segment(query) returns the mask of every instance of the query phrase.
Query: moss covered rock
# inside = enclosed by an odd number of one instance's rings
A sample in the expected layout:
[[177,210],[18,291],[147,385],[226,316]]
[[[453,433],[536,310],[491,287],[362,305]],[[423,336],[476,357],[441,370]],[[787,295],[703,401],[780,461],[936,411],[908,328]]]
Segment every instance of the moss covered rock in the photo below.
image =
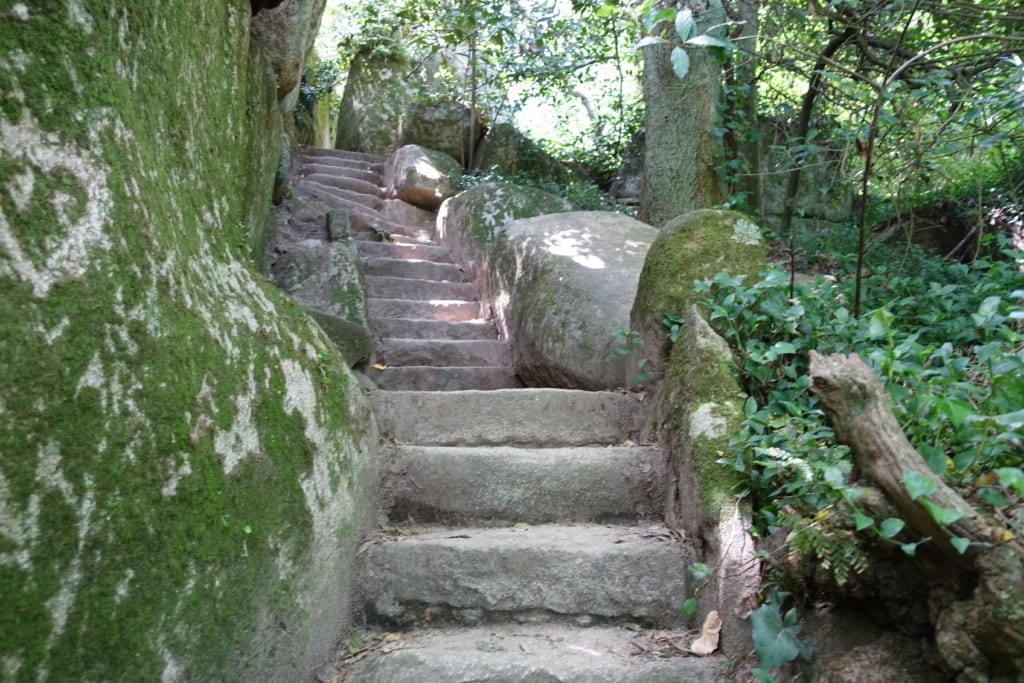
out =
[[410,85],[410,62],[403,56],[379,57],[366,53],[359,53],[352,60],[339,110],[334,148],[387,156],[393,149],[401,116],[412,99],[413,91]]
[[485,171],[495,171],[510,177],[517,175],[535,180],[545,180],[564,186],[582,179],[579,175],[546,152],[535,142],[529,139],[511,124],[501,123],[492,127],[484,137],[480,145],[475,166]]
[[653,410],[661,441],[668,450],[670,464],[677,482],[665,514],[669,524],[684,531],[694,542],[695,562],[702,562],[716,570],[699,594],[698,625],[710,610],[717,610],[723,622],[720,647],[728,657],[745,657],[753,649],[750,628],[745,618],[754,605],[760,582],[759,562],[754,556],[754,544],[746,529],[751,525],[750,510],[735,497],[742,479],[734,469],[717,461],[729,450],[729,440],[739,430],[744,418],[744,397],[729,345],[706,324],[696,304],[687,310],[683,332],[673,349]]
[[459,263],[476,279],[486,273],[486,265],[498,231],[513,220],[572,210],[571,204],[564,199],[538,189],[518,185],[508,182],[487,182],[475,186],[445,201],[438,214],[437,224],[439,238],[453,250]]
[[250,3],[171,0],[78,0],[40,9],[41,3],[8,3],[0,15],[0,400],[0,678],[7,680],[287,680],[310,671],[327,657],[346,625],[356,530],[370,515],[369,453],[378,439],[368,405],[336,350],[305,313],[252,269],[262,239],[280,144],[276,84],[269,62],[250,39]]
[[623,359],[616,351],[624,342],[618,330],[628,325],[630,307],[635,297],[637,283],[647,250],[658,234],[655,229],[626,216],[608,212],[566,212],[513,221],[499,232],[493,248],[490,268],[491,288],[496,316],[513,345],[517,375],[529,386],[547,386],[596,390],[623,386],[625,374]]
[[415,144],[442,152],[459,161],[462,166],[469,167],[470,141],[475,146],[483,133],[483,126],[479,116],[471,117],[472,111],[470,107],[454,100],[415,101],[404,111],[399,129],[397,145]]
[[447,154],[417,145],[406,145],[397,149],[390,155],[385,163],[384,181],[388,195],[406,202],[416,207],[430,211],[437,210],[444,200],[454,195],[457,183],[462,174],[462,165]]
[[275,74],[278,100],[282,101],[298,88],[306,58],[316,36],[326,0],[284,0],[274,6],[261,8],[251,19],[251,35],[270,62]]
[[669,343],[663,321],[666,313],[677,315],[685,311],[701,297],[692,290],[694,281],[711,277],[721,271],[737,274],[755,274],[766,266],[766,249],[759,227],[737,212],[708,209],[689,212],[668,222],[652,245],[644,264],[636,299],[630,315],[630,327],[640,333],[643,345],[638,354],[647,359],[649,367],[658,377],[668,356]]

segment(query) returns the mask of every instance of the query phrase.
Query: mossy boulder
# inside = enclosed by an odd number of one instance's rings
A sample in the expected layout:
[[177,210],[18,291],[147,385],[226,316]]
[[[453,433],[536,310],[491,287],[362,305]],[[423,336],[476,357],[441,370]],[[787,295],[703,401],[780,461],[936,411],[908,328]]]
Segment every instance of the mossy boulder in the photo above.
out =
[[410,84],[410,64],[408,58],[400,55],[383,57],[364,52],[355,56],[352,60],[339,109],[334,148],[375,154],[386,158],[391,152],[396,140],[398,124],[404,111],[413,98],[413,89]]
[[482,301],[489,302],[488,264],[497,232],[513,220],[572,210],[569,201],[538,189],[505,182],[487,182],[475,186],[445,201],[438,212],[437,223],[439,239],[451,249],[457,261],[477,285]]
[[327,0],[284,0],[275,6],[261,8],[251,19],[251,36],[269,60],[275,74],[278,100],[283,101],[298,87],[306,58],[316,36],[325,5]]
[[733,658],[746,656],[752,649],[751,630],[745,618],[755,603],[760,581],[759,562],[754,555],[754,543],[747,530],[751,523],[750,510],[735,496],[743,479],[734,469],[718,462],[729,449],[729,441],[739,430],[744,419],[744,396],[740,384],[737,369],[728,345],[704,320],[698,306],[690,305],[682,333],[673,350],[653,408],[657,432],[668,454],[676,483],[666,510],[666,519],[671,526],[681,529],[693,543],[696,555],[693,559],[716,569],[698,596],[700,606],[695,624],[699,624],[710,610],[717,610],[723,622],[720,644],[723,654]]
[[436,211],[444,200],[454,195],[456,191],[456,185],[462,174],[462,165],[447,154],[417,145],[407,145],[397,149],[390,155],[385,163],[384,180],[388,196],[402,200],[416,207],[430,211]]
[[268,215],[281,132],[275,76],[250,34],[251,4],[240,0],[200,3],[181,0],[78,0],[65,3],[8,3],[0,14],[0,454],[0,676],[4,681],[69,680],[154,681],[293,680],[325,662],[349,626],[348,610],[357,535],[372,518],[370,461],[378,439],[368,402],[336,349],[307,315],[254,269]]
[[348,215],[342,210],[332,210],[317,200],[292,198],[286,201],[278,208],[275,233],[264,253],[262,269],[269,279],[280,287],[306,309],[343,353],[347,362],[352,366],[369,360],[374,348],[374,338],[369,326],[364,277],[355,245],[346,230],[340,229]]
[[707,209],[690,212],[669,221],[663,228],[647,254],[636,298],[630,316],[630,327],[640,333],[643,344],[637,354],[648,361],[646,368],[659,377],[669,352],[669,342],[663,321],[666,313],[677,315],[686,311],[701,298],[693,289],[693,281],[708,278],[723,270],[736,275],[743,274],[754,275],[766,266],[766,248],[759,227],[738,212]]
[[473,117],[471,107],[454,100],[443,99],[436,101],[419,100],[411,103],[402,116],[398,134],[398,146],[414,144],[442,152],[459,161],[462,166],[469,167],[471,142],[475,146],[483,134],[483,125],[479,116]]
[[475,167],[487,172],[495,171],[509,177],[519,176],[535,180],[544,180],[563,186],[582,180],[581,176],[543,150],[537,143],[530,139],[509,123],[499,123],[491,128],[483,138],[477,153]]
[[626,216],[608,212],[566,212],[513,221],[499,231],[493,249],[490,266],[491,288],[496,316],[513,346],[517,374],[527,385],[599,390],[622,386],[625,373],[623,357],[615,351],[624,343],[619,330],[627,325],[646,251],[657,236],[656,229]]

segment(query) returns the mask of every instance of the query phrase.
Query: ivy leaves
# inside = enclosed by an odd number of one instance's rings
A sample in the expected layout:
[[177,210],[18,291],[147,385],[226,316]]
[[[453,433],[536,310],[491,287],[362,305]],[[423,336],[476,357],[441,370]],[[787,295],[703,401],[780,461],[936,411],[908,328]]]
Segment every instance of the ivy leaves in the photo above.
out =
[[[690,7],[677,10],[673,7],[659,8],[650,1],[641,12],[641,22],[647,35],[639,41],[638,48],[654,45],[673,45],[670,60],[674,74],[680,79],[684,79],[690,70],[690,56],[686,48],[696,48],[709,49],[719,57],[723,57],[737,48],[728,38],[716,36],[711,32],[736,22],[726,22],[709,28],[702,33]],[[657,34],[658,27],[671,22],[674,38],[669,39]]]

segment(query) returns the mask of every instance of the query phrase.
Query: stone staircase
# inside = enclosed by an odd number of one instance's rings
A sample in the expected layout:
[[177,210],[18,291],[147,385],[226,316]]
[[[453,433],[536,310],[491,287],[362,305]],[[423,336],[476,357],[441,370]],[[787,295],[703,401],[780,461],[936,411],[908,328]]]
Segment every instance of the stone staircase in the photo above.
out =
[[[677,613],[688,594],[685,545],[658,522],[668,486],[665,460],[657,448],[635,444],[645,414],[642,404],[625,393],[521,387],[509,362],[509,349],[489,321],[480,319],[476,294],[444,247],[431,243],[427,228],[397,221],[382,194],[381,160],[364,154],[305,148],[298,153],[295,191],[348,211],[366,277],[371,321],[379,341],[374,397],[382,432],[387,439],[380,466],[381,531],[360,550],[364,646],[323,679],[367,683],[494,681],[709,681],[724,666],[720,658],[682,657],[687,641]],[[370,241],[384,234],[392,241]]]

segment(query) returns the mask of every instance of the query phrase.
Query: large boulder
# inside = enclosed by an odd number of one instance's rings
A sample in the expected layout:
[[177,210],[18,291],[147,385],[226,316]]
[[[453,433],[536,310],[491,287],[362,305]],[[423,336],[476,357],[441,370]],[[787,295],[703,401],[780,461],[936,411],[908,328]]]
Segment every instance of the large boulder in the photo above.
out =
[[735,496],[743,478],[732,468],[718,462],[728,449],[731,437],[738,432],[745,417],[743,407],[745,398],[728,344],[706,324],[696,304],[688,309],[682,334],[673,348],[665,377],[659,388],[653,409],[657,432],[668,453],[674,482],[666,509],[666,521],[693,542],[694,560],[715,569],[697,592],[699,607],[694,625],[700,625],[708,612],[716,609],[721,619],[720,646],[722,653],[733,659],[746,657],[753,650],[751,630],[747,617],[756,604],[760,581],[760,561],[756,558],[754,543],[747,530],[752,523],[750,508]]
[[475,167],[487,172],[496,171],[508,177],[518,176],[534,180],[547,180],[563,186],[582,179],[580,176],[546,152],[535,142],[529,139],[510,123],[499,123],[491,128],[484,137],[476,154]]
[[269,279],[290,295],[306,309],[339,348],[351,366],[369,360],[374,348],[374,338],[369,325],[364,279],[356,248],[350,236],[343,231],[336,230],[328,235],[329,208],[317,200],[289,199],[278,208],[275,234],[264,254],[263,271]]
[[606,212],[567,212],[513,221],[498,233],[491,259],[492,294],[496,316],[513,345],[517,373],[527,385],[597,390],[623,386],[625,373],[623,357],[616,352],[624,341],[618,331],[627,325],[646,251],[658,234],[656,229],[625,216]]
[[275,74],[278,100],[282,101],[298,87],[306,58],[318,31],[326,0],[284,0],[273,7],[263,7],[256,12],[251,21],[251,31],[254,42],[258,43],[269,59]]
[[437,210],[445,199],[454,195],[456,191],[456,185],[462,174],[462,165],[447,154],[416,145],[407,145],[397,149],[390,155],[385,164],[384,181],[388,196],[402,200],[416,207],[430,211]]
[[694,281],[709,278],[722,270],[735,274],[755,275],[766,266],[766,248],[760,229],[746,217],[736,212],[708,209],[689,212],[668,222],[652,245],[643,267],[636,298],[630,316],[630,328],[639,332],[642,346],[637,352],[647,363],[645,367],[658,377],[668,356],[670,346],[663,320],[666,314],[678,315],[684,313],[702,297],[694,291]]
[[0,13],[0,408],[0,678],[7,680],[153,681],[290,680],[306,676],[335,654],[337,641],[348,633],[357,538],[372,519],[372,460],[379,441],[369,403],[337,350],[303,311],[256,271],[254,257],[267,221],[282,124],[271,63],[249,37],[249,3],[172,0],[80,0],[59,5],[8,2]]
[[475,186],[445,201],[438,213],[437,222],[438,238],[451,249],[454,257],[477,285],[482,301],[489,302],[488,263],[498,231],[513,220],[569,211],[573,208],[566,200],[538,189],[505,182],[487,182]]
[[421,101],[411,103],[402,116],[398,134],[398,145],[416,144],[445,153],[457,160],[465,167],[469,167],[471,147],[475,148],[483,133],[483,125],[478,116],[473,117],[471,107],[454,100]]
[[338,115],[336,134],[334,147],[338,149],[364,152],[386,157],[393,150],[399,119],[414,95],[410,83],[410,63],[405,56],[376,56],[367,52],[361,52],[352,59]]

